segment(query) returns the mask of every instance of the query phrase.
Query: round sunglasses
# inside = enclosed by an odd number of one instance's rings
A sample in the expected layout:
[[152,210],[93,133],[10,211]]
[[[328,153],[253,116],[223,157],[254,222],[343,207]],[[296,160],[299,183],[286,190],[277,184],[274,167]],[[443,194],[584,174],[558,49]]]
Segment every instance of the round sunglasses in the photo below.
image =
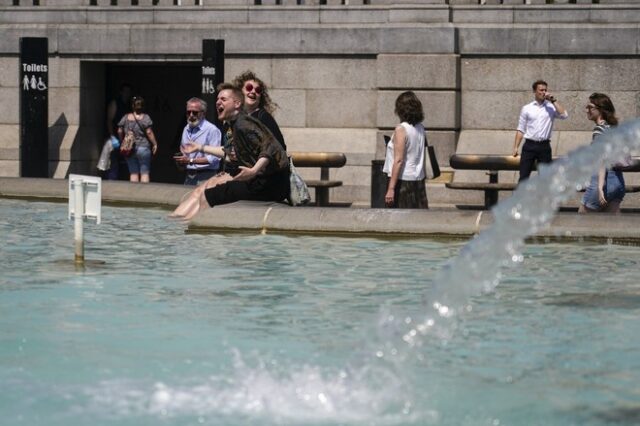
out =
[[244,87],[244,88],[248,94],[249,93],[253,91],[255,91],[256,94],[260,95],[262,92],[262,87],[257,85],[255,86],[251,83],[247,83]]

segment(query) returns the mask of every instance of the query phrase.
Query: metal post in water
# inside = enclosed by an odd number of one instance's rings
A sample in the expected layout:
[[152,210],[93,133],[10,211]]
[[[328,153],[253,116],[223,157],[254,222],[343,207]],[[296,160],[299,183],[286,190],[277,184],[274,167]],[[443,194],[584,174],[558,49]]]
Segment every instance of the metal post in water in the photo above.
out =
[[84,190],[82,181],[76,181],[74,184],[74,193],[75,197],[74,216],[75,256],[75,263],[84,263],[84,242],[83,231],[84,209]]

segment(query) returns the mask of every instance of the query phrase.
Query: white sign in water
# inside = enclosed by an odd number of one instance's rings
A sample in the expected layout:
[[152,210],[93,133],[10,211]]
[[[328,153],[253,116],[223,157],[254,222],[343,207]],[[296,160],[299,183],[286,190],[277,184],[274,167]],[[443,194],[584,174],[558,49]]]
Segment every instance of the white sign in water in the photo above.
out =
[[[79,213],[83,219],[94,219],[98,225],[101,221],[101,177],[70,174],[69,178],[69,219],[75,218],[76,211],[81,210]],[[75,198],[81,197],[82,201]]]

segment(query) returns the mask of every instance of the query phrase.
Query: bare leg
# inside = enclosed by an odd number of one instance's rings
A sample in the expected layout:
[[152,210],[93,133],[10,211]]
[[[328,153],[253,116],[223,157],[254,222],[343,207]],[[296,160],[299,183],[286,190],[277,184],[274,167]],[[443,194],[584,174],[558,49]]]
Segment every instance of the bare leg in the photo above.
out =
[[204,183],[197,187],[189,194],[188,198],[181,202],[179,206],[168,216],[171,217],[184,217],[185,219],[189,219],[197,213],[201,207],[201,198],[204,198],[204,193],[205,189],[211,188],[219,184],[232,179],[232,177],[228,174],[224,173],[215,176],[211,178]]
[[211,207],[208,202],[205,195],[205,189],[213,188],[218,185],[223,184],[233,179],[231,175],[225,173],[225,174],[217,176],[211,179],[201,186],[203,187],[207,186],[200,191],[199,192],[199,197],[196,204],[194,204],[191,208],[184,216],[184,220],[189,220],[193,218],[198,212],[207,208]]
[[144,183],[149,183],[150,180],[149,175],[150,174],[141,174],[141,182]]
[[196,198],[194,196],[192,203],[190,204],[188,209],[183,216],[183,219],[187,220],[191,220],[199,211],[210,207],[207,201],[203,190],[200,194],[200,197]]
[[193,203],[199,199],[199,194],[198,190],[202,187],[198,187],[186,195],[187,197],[183,199],[177,207],[168,217],[182,217],[187,214],[187,212],[191,210]]
[[133,173],[135,174],[130,174],[130,182],[139,182],[139,178],[138,174]]

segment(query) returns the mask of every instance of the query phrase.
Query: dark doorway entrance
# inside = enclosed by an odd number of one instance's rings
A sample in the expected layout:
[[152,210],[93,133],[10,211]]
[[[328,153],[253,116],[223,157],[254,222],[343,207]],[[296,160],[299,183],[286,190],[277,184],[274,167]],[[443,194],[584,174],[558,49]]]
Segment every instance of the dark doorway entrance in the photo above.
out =
[[153,129],[158,141],[158,152],[152,161],[150,178],[152,182],[179,183],[184,182],[184,173],[178,170],[172,159],[174,153],[179,150],[181,131],[186,124],[185,111],[186,101],[191,97],[200,96],[201,86],[201,71],[199,62],[178,63],[174,62],[154,63],[131,63],[119,62],[106,64],[106,99],[111,100],[116,96],[121,85],[125,83],[131,84],[133,95],[142,96],[145,100],[145,112],[150,115],[153,122]]

